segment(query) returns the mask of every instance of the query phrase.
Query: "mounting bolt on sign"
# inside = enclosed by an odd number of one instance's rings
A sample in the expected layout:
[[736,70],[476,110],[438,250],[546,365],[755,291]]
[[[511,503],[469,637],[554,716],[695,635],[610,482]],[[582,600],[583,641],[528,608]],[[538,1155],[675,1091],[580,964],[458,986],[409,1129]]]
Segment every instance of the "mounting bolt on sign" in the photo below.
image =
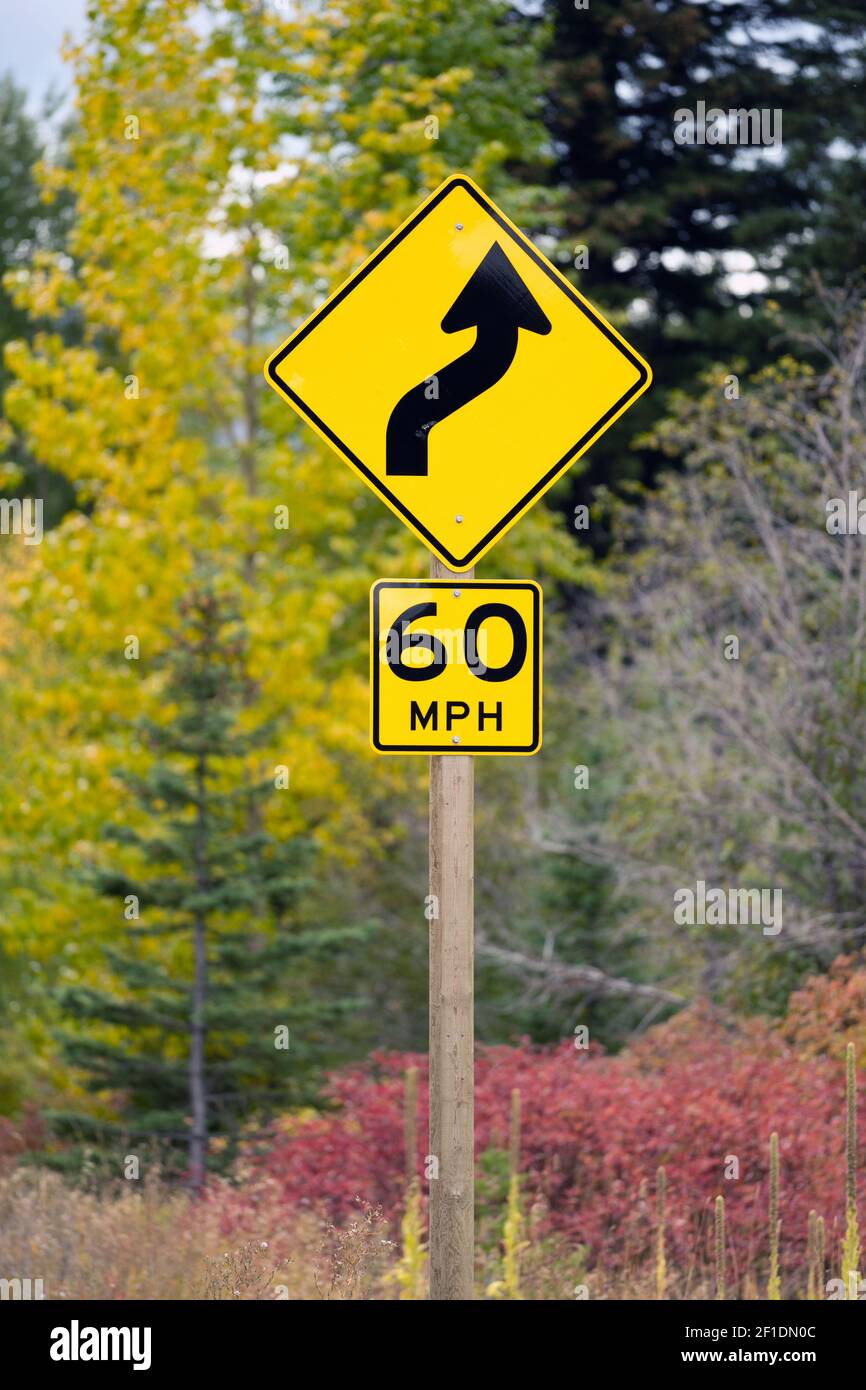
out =
[[430,966],[429,1021],[429,1240],[430,1298],[440,1300],[471,1300],[474,1286],[474,756],[533,754],[541,744],[541,588],[529,581],[475,582],[473,566],[647,388],[652,377],[646,362],[468,177],[448,178],[266,362],[266,379],[432,552],[430,581],[382,579],[371,590],[371,743],[379,754],[427,754],[430,758],[429,840]]

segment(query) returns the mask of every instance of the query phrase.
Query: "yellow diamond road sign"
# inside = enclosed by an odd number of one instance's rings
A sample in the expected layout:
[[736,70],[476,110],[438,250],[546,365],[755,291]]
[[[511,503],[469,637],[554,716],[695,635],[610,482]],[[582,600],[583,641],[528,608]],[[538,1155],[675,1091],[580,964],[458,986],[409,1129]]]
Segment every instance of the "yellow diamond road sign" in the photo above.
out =
[[477,582],[433,580],[379,580],[371,589],[371,743],[379,753],[532,754],[541,745],[541,650],[542,598],[540,586],[530,581]]
[[650,384],[650,368],[622,337],[466,176],[451,176],[268,360],[265,374],[275,388],[449,568],[460,571],[473,565]]

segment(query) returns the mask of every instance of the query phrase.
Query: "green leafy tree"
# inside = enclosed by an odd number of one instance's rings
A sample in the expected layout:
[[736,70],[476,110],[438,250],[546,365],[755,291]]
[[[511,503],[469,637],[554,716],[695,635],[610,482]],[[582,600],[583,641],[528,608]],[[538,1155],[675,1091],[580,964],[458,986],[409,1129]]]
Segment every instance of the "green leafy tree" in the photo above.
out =
[[[595,823],[577,824],[565,802],[552,835],[575,855],[613,869],[623,910],[620,928],[641,936],[664,983],[686,994],[702,992],[736,1006],[781,1012],[792,988],[865,939],[866,805],[864,790],[863,611],[866,567],[856,505],[866,438],[863,385],[866,344],[862,295],[854,291],[825,293],[805,349],[826,359],[822,373],[790,356],[750,379],[740,400],[727,400],[711,377],[702,397],[683,396],[658,433],[658,444],[686,462],[638,506],[613,506],[618,544],[608,571],[609,587],[586,626],[597,642],[596,655],[580,675],[591,682],[618,752],[614,770],[621,790]],[[716,919],[674,918],[675,893],[700,881],[723,890],[772,889],[773,901]]]
[[[407,931],[407,896],[393,866],[404,847],[412,895],[424,880],[426,849],[405,830],[424,816],[425,769],[419,761],[371,757],[367,741],[369,584],[377,574],[425,574],[425,549],[266,385],[261,368],[268,351],[308,315],[455,166],[477,178],[522,223],[525,192],[507,173],[508,161],[537,159],[541,145],[537,51],[524,22],[486,0],[302,0],[290,6],[221,0],[93,0],[83,40],[73,53],[76,120],[64,159],[39,172],[45,197],[74,199],[75,216],[64,255],[35,255],[15,278],[16,302],[35,319],[74,316],[83,327],[80,345],[52,331],[7,346],[6,413],[35,459],[69,478],[79,501],[44,546],[0,548],[4,602],[0,616],[0,741],[16,743],[16,759],[0,766],[0,937],[7,952],[33,958],[42,972],[20,1015],[44,1023],[47,989],[61,967],[96,985],[103,943],[114,930],[107,903],[94,907],[67,868],[119,813],[114,765],[132,758],[128,746],[138,714],[162,718],[148,682],[134,681],[121,649],[122,634],[137,633],[144,653],[157,649],[162,621],[189,582],[192,554],[205,549],[233,579],[261,689],[261,709],[274,720],[273,760],[292,762],[292,793],[274,814],[286,836],[311,830],[324,851],[317,872],[331,894],[338,877],[348,917],[364,917],[373,899],[389,940],[366,978],[397,1024],[415,1016],[424,996],[425,938]],[[552,511],[541,504],[497,548],[491,573],[585,576],[579,550]],[[413,993],[383,964],[408,958]],[[33,1075],[46,1061],[45,1027],[38,1046],[28,1039]],[[63,747],[62,782],[44,751],[49,742]]]
[[144,723],[142,730],[150,751],[149,766],[124,777],[144,817],[141,824],[113,828],[113,837],[130,848],[141,868],[96,869],[96,888],[122,905],[124,940],[106,953],[118,987],[108,990],[81,985],[64,990],[62,1005],[80,1027],[62,1038],[68,1061],[86,1074],[88,1087],[119,1107],[119,1121],[65,1114],[53,1117],[57,1131],[117,1152],[116,1139],[158,1146],[170,1164],[186,1166],[192,1188],[201,1189],[217,1137],[220,1162],[232,1156],[245,1119],[266,1116],[274,1107],[316,1103],[318,1066],[334,1055],[333,1033],[352,1000],[322,994],[315,979],[316,963],[338,956],[363,934],[362,930],[303,924],[301,908],[309,846],[302,838],[282,842],[266,829],[266,807],[281,787],[281,769],[265,781],[255,777],[255,751],[266,731],[248,724],[255,691],[245,668],[245,638],[229,603],[207,582],[192,590],[181,606],[181,625],[166,656],[168,675],[163,694],[171,713],[165,724]]

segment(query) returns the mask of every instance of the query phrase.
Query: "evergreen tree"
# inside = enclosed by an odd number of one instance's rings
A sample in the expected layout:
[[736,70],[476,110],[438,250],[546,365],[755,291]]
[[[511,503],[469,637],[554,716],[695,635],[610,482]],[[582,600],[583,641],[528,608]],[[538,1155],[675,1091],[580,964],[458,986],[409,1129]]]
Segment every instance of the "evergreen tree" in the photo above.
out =
[[[26,94],[8,73],[0,76],[0,342],[27,336],[28,320],[26,312],[14,303],[2,279],[21,265],[39,241],[39,229],[45,214],[35,176],[35,166],[43,152],[36,124],[26,111]],[[0,358],[0,391],[6,383],[6,371]]]
[[[730,0],[545,0],[539,15],[550,28],[546,74],[546,122],[553,145],[551,219],[557,228],[560,262],[586,295],[610,313],[631,311],[630,336],[654,367],[655,385],[629,417],[633,438],[666,412],[672,387],[692,388],[711,363],[728,362],[734,372],[760,366],[777,354],[780,328],[771,301],[808,314],[812,299],[804,293],[805,273],[816,267],[833,282],[866,265],[861,196],[866,125],[863,5],[830,0]],[[702,100],[708,109],[781,111],[782,146],[767,151],[726,144],[678,144],[673,135],[677,110],[696,110]],[[584,500],[596,482],[654,471],[661,457],[643,446],[628,458],[619,433],[593,447],[588,471],[571,476],[574,500]],[[750,274],[731,285],[730,271],[748,269],[744,251],[755,261]]]
[[123,776],[144,815],[144,826],[110,827],[111,837],[131,848],[142,868],[95,869],[93,876],[98,891],[122,903],[126,939],[106,956],[120,988],[115,993],[80,985],[63,991],[62,1006],[84,1029],[61,1036],[68,1061],[85,1072],[89,1089],[105,1096],[121,1110],[118,1122],[66,1114],[53,1116],[56,1132],[116,1151],[116,1139],[156,1148],[169,1167],[185,1166],[192,1189],[200,1189],[217,1150],[221,1165],[233,1156],[244,1121],[265,1118],[277,1106],[316,1104],[318,1067],[333,1058],[332,1031],[352,1001],[324,997],[316,977],[316,963],[331,959],[364,934],[362,929],[303,926],[301,909],[310,844],[300,839],[282,843],[266,829],[264,810],[281,779],[281,770],[264,782],[251,777],[255,751],[266,730],[246,727],[255,690],[245,668],[244,635],[230,606],[208,582],[197,586],[181,604],[181,625],[168,652],[165,698],[172,713],[165,724],[142,723],[150,755],[146,770]]
[[[65,192],[49,203],[42,200],[35,167],[47,154],[37,123],[26,109],[26,93],[8,73],[0,76],[0,407],[10,376],[4,361],[4,344],[14,340],[32,341],[36,331],[47,326],[41,315],[31,315],[14,298],[10,287],[14,278],[40,251],[65,249],[66,234],[72,213],[73,201]],[[74,503],[74,488],[60,473],[38,462],[14,433],[4,438],[4,425],[0,420],[0,445],[6,445],[7,458],[0,461],[3,466],[0,487],[4,496],[34,495],[44,500],[44,525],[53,526]],[[78,326],[75,315],[59,314],[55,325],[70,342],[78,336]]]

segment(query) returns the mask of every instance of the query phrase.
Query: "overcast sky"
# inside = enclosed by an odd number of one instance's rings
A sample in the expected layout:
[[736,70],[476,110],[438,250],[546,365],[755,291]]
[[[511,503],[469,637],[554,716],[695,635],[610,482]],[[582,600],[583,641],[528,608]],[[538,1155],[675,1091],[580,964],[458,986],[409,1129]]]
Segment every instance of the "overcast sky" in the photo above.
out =
[[32,109],[36,112],[50,86],[65,90],[69,88],[69,75],[58,53],[65,32],[70,31],[77,37],[83,33],[86,0],[0,0],[0,71],[11,70],[18,83],[30,93]]

